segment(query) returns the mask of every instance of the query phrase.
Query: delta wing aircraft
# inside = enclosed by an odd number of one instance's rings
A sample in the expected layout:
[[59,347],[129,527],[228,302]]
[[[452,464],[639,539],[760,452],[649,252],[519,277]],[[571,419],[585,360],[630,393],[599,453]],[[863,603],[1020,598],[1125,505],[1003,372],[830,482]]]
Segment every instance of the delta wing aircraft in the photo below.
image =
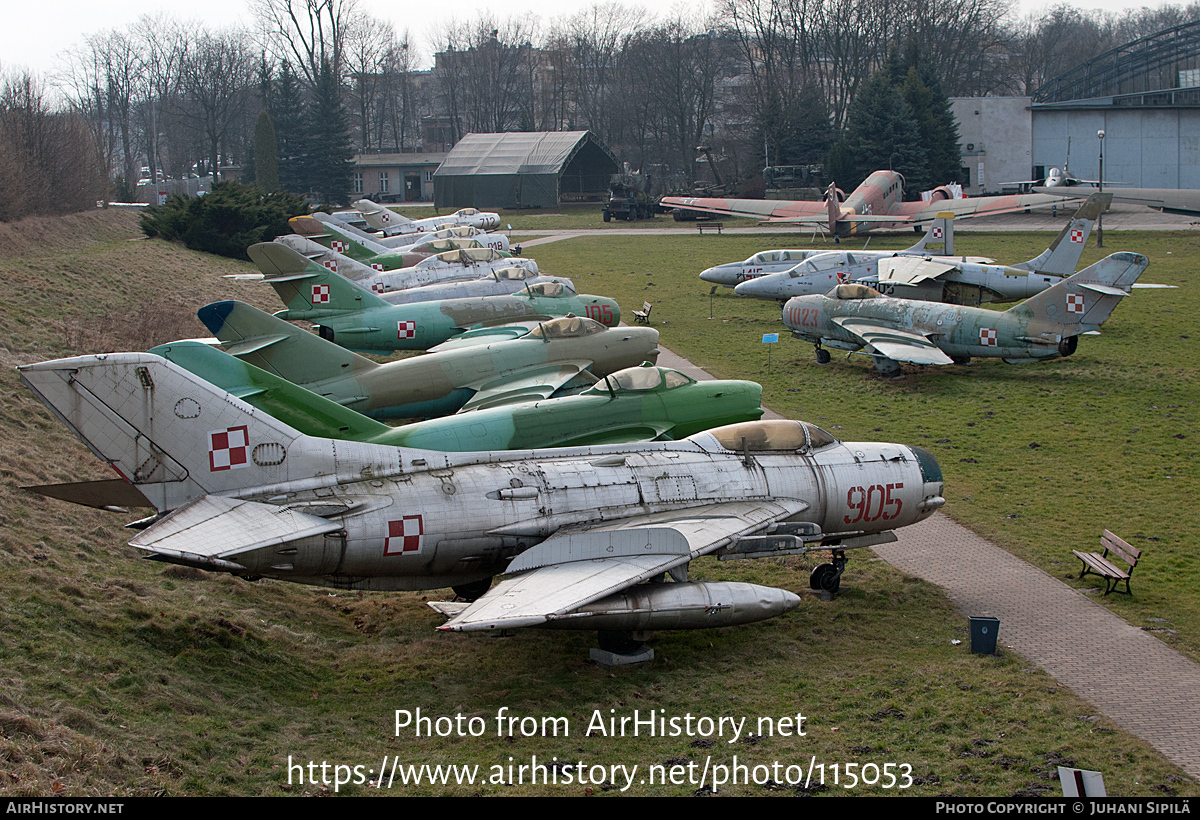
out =
[[287,308],[275,314],[286,321],[311,321],[318,327],[321,337],[358,351],[427,350],[472,328],[571,315],[588,317],[611,327],[620,323],[620,309],[615,301],[606,297],[577,293],[554,281],[530,285],[518,293],[500,296],[447,299],[393,306],[374,293],[322,267],[286,258],[286,253],[302,258],[284,244],[259,242],[246,250],[263,271],[269,270],[261,257],[282,258],[280,275],[265,276],[262,281],[272,286]]
[[462,208],[452,214],[416,220],[412,220],[369,200],[363,199],[353,203],[365,220],[374,230],[382,232],[387,236],[428,232],[451,226],[468,225],[484,230],[493,230],[499,227],[500,222],[498,213],[480,211],[474,208]]
[[936,218],[941,211],[952,212],[956,218],[993,215],[1069,202],[1073,199],[1065,195],[1039,194],[967,198],[955,198],[947,185],[934,189],[930,201],[903,202],[903,176],[895,171],[880,170],[873,173],[847,197],[832,183],[826,191],[824,202],[663,197],[660,207],[725,216],[742,216],[762,219],[770,223],[823,226],[837,238],[867,233],[872,230],[909,227]]
[[242,302],[220,302],[200,308],[198,317],[231,355],[341,405],[374,418],[424,418],[516,402],[544,399],[588,386],[612,372],[658,358],[658,332],[652,328],[607,327],[587,318],[566,317],[533,324],[533,329],[505,327],[505,335],[495,329],[467,332],[454,345],[417,356],[379,364]]
[[[799,602],[790,591],[746,584],[690,582],[688,564],[700,556],[759,557],[828,549],[835,560],[809,582],[837,587],[849,548],[893,540],[892,530],[926,518],[944,503],[942,474],[934,456],[921,448],[882,443],[842,443],[820,428],[798,421],[755,421],[723,427],[678,441],[556,449],[457,454],[309,437],[156,355],[144,352],[80,357],[21,366],[20,378],[100,459],[112,466],[157,513],[129,543],[152,559],[255,579],[262,577],[346,589],[383,590],[452,588],[474,601],[439,629],[485,631],[529,626],[613,630],[704,628],[752,622],[786,612]],[[484,594],[492,578],[501,573],[508,578]]]
[[710,381],[698,382],[677,371],[646,364],[613,373],[579,395],[491,407],[396,427],[371,419],[200,342],[180,340],[150,350],[307,435],[440,451],[512,450],[677,439],[724,424],[755,420],[761,416],[761,386],[748,381]]
[[[827,249],[779,249],[762,251],[741,262],[726,263],[708,268],[699,275],[700,280],[733,288],[743,282],[772,274],[789,271],[805,260],[832,252]],[[922,240],[903,251],[861,251],[856,254],[863,257],[879,255],[924,255],[953,256],[953,218],[947,214],[940,214],[930,224]]]
[[871,286],[882,294],[898,298],[971,305],[1027,298],[1074,274],[1094,223],[1112,195],[1096,193],[1081,207],[1043,253],[1033,259],[1010,266],[989,264],[965,259],[883,254],[866,258],[857,252],[831,252],[811,257],[788,271],[764,276],[741,283],[734,290],[738,295],[784,302],[795,296],[827,293],[836,284],[855,282]]
[[830,356],[823,346],[855,351],[862,350],[871,355],[876,369],[887,376],[900,373],[899,361],[920,364],[965,364],[972,357],[995,357],[1011,363],[1069,356],[1076,351],[1079,335],[1096,333],[1148,265],[1146,256],[1125,252],[1113,254],[1004,312],[978,308],[890,298],[863,284],[841,284],[824,294],[790,298],[783,309],[783,320],[795,337],[811,341],[816,345],[818,363],[828,363]]

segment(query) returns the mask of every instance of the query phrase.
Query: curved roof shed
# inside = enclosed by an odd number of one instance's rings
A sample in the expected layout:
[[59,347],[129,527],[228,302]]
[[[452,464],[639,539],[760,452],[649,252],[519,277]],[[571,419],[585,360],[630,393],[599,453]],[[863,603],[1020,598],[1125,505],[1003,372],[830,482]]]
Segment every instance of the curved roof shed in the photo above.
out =
[[454,146],[434,175],[434,197],[437,208],[484,207],[554,207],[564,200],[579,200],[606,193],[610,176],[619,171],[619,164],[614,154],[589,131],[470,133]]

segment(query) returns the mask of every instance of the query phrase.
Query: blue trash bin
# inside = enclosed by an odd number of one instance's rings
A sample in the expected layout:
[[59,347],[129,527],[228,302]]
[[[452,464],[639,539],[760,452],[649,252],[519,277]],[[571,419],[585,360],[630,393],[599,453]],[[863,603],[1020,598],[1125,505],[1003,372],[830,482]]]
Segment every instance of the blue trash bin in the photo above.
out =
[[981,654],[992,655],[996,653],[997,639],[999,624],[999,619],[994,617],[983,617],[969,616],[971,640],[971,651],[975,654]]

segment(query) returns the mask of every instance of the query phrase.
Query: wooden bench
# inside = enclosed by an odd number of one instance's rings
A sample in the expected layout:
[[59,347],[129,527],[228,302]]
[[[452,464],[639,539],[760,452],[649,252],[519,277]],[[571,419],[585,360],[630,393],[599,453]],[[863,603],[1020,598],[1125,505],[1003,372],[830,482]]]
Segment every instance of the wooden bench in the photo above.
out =
[[642,310],[640,311],[634,310],[632,312],[637,323],[648,324],[648,320],[653,306],[648,301],[643,303]]
[[708,231],[715,230],[718,234],[722,234],[724,225],[723,222],[698,221],[698,230],[701,235]]
[[[1100,539],[1101,545],[1104,549],[1103,553],[1084,553],[1073,549],[1073,554],[1083,562],[1080,578],[1090,571],[1105,578],[1106,588],[1105,595],[1114,590],[1120,592],[1116,587],[1123,580],[1127,586],[1124,594],[1131,594],[1129,583],[1130,577],[1140,558],[1142,552],[1108,530],[1104,530]],[[1110,554],[1121,559],[1128,565],[1128,570],[1122,570],[1109,560]]]

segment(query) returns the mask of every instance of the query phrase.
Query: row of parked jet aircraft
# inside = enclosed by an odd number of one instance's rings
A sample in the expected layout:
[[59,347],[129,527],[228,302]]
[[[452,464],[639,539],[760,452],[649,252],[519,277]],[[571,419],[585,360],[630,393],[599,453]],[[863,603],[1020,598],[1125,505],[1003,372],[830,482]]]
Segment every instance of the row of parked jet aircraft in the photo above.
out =
[[[939,213],[920,242],[903,251],[770,250],[741,261],[709,268],[700,274],[700,279],[733,288],[738,295],[780,302],[783,321],[794,337],[814,343],[818,363],[830,362],[828,347],[871,355],[876,370],[886,375],[898,375],[901,362],[932,365],[964,364],[974,357],[994,357],[1012,363],[1072,355],[1081,335],[1095,334],[1149,264],[1144,255],[1117,253],[1075,273],[1094,222],[1111,200],[1111,193],[1093,193],[1043,253],[1032,259],[1011,265],[995,264],[995,260],[953,256],[953,213]],[[984,302],[1007,302],[1026,300],[1004,312],[978,307]]]
[[[597,630],[606,648],[627,651],[646,630],[709,627],[752,622],[788,611],[800,602],[793,592],[751,584],[690,582],[687,565],[704,554],[733,559],[829,551],[833,557],[809,578],[815,588],[837,590],[848,550],[895,539],[891,530],[923,519],[942,505],[942,476],[932,454],[897,444],[845,443],[805,421],[761,421],[761,387],[746,381],[697,382],[679,371],[657,366],[657,330],[619,327],[620,307],[607,297],[578,294],[568,278],[546,276],[495,235],[431,223],[404,243],[318,216],[294,221],[298,234],[248,249],[261,281],[273,287],[286,307],[274,316],[235,300],[207,305],[198,314],[214,339],[176,341],[145,352],[87,356],[23,366],[21,378],[121,479],[37,488],[48,495],[107,508],[153,506],[131,544],[156,560],[259,578],[364,590],[453,588],[460,600],[436,604],[448,630],[492,630],[526,626]],[[421,355],[380,364],[359,354],[425,350]],[[382,423],[390,419],[428,419],[398,428]],[[385,226],[402,220],[365,209]]]

